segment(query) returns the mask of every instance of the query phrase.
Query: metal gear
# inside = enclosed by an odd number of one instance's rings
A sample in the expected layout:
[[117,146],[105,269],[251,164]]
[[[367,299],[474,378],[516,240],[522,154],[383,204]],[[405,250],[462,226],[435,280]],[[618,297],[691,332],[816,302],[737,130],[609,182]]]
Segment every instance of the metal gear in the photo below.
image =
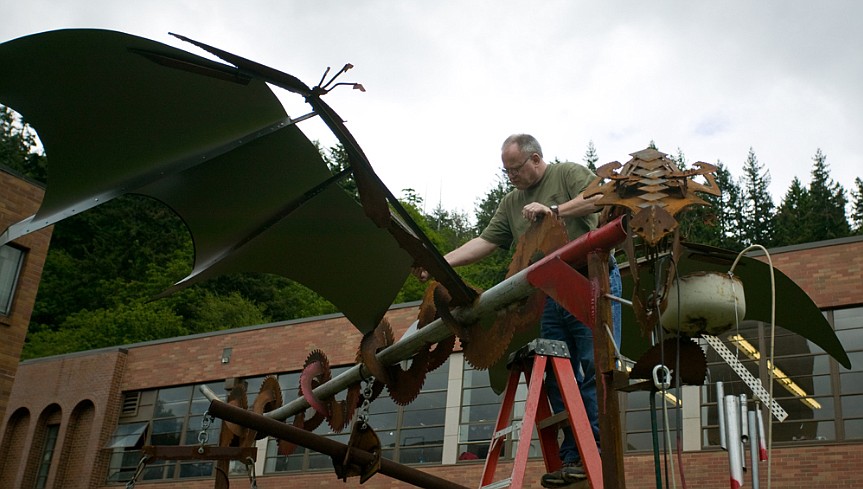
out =
[[[630,372],[630,379],[651,379],[654,367],[662,364],[671,370],[670,384],[675,385],[679,376],[681,384],[692,385],[702,385],[706,377],[707,363],[704,352],[700,346],[691,339],[684,337],[671,337],[652,347],[640,357]],[[675,368],[679,365],[679,372]]]

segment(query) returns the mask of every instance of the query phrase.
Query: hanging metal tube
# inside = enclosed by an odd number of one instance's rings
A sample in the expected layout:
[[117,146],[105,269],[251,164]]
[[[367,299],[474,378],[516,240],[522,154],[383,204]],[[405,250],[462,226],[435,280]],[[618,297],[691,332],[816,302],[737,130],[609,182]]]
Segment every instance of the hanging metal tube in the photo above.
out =
[[758,463],[759,459],[758,444],[759,443],[757,433],[758,433],[756,417],[757,415],[756,411],[752,410],[747,412],[748,416],[747,424],[748,424],[750,435],[749,439],[750,457],[750,472],[753,489],[759,489],[759,470]]
[[724,398],[726,417],[726,430],[728,435],[728,439],[727,443],[730,469],[730,485],[731,489],[739,489],[743,484],[743,470],[740,435],[740,418],[739,397],[734,395],[729,395]]
[[716,381],[716,390],[717,408],[719,427],[719,436],[721,448],[727,450],[726,420],[724,398],[724,385],[722,381]]
[[756,404],[757,420],[759,448],[759,461],[768,461],[768,453],[766,441],[767,437],[763,421],[764,417],[761,411],[760,406],[757,402]]

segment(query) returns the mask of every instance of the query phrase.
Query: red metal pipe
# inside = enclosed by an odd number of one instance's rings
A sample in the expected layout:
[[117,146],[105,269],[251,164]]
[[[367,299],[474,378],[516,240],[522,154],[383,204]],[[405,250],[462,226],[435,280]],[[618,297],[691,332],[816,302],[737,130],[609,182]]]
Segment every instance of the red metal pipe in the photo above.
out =
[[540,260],[529,268],[541,268],[541,264],[552,260],[561,259],[575,268],[585,267],[590,252],[597,250],[609,250],[625,240],[627,236],[625,222],[625,216],[621,216],[603,226],[582,235]]

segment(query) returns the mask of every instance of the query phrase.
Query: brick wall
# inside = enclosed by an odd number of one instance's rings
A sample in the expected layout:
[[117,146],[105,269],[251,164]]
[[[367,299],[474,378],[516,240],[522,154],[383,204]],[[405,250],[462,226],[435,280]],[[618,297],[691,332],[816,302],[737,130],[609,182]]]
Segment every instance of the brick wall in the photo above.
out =
[[[9,396],[12,388],[37,292],[50,239],[51,227],[15,240],[13,244],[26,251],[10,313],[8,316],[0,315],[0,392],[0,420],[5,418]],[[4,197],[0,200],[0,233],[13,223],[35,214],[43,198],[44,190],[41,186],[26,180],[0,166],[0,188]]]
[[[770,471],[771,487],[775,489],[797,489],[803,487],[816,487],[820,489],[858,489],[863,486],[863,450],[861,445],[835,445],[804,448],[774,449],[771,454]],[[311,473],[257,477],[258,488],[323,488],[334,487],[372,489],[407,489],[413,486],[378,473],[361,485],[358,478],[350,478],[344,484],[332,471]],[[730,486],[728,460],[725,452],[712,451],[708,452],[687,452],[682,455],[683,474],[688,487],[702,489],[726,489]],[[656,489],[653,455],[630,455],[625,458],[626,489]],[[422,470],[439,477],[469,487],[479,487],[483,466],[481,462],[450,466],[432,466]],[[539,479],[545,470],[541,460],[533,460],[528,463],[523,485],[524,489],[540,489]],[[151,485],[160,489],[212,489],[213,479],[178,482],[161,482]],[[758,467],[760,487],[768,487],[768,462],[761,462]],[[501,463],[494,481],[509,477],[512,469],[511,464]],[[231,487],[248,487],[248,479],[239,477],[231,479]],[[673,461],[677,487],[682,487],[679,471],[680,464],[675,456]],[[750,474],[745,474],[743,487],[752,487]],[[661,472],[665,488],[665,468],[661,466]],[[589,487],[585,484],[571,487],[580,489]],[[118,486],[103,486],[103,489],[114,488]],[[667,487],[673,487],[669,481]]]
[[[54,456],[59,462],[53,463],[48,480],[49,488],[58,477],[64,481],[56,487],[75,488],[90,488],[104,483],[108,465],[108,452],[103,450],[118,421],[122,392],[120,388],[127,355],[123,349],[89,354],[76,354],[21,363],[10,399],[10,417],[29,412],[29,421],[15,424],[14,435],[6,428],[7,435],[0,442],[0,453],[18,451],[29,454],[31,460],[4,464],[0,481],[13,480],[17,483],[3,487],[31,487],[30,482],[35,476],[33,463],[38,462],[46,425],[59,422],[60,428]],[[68,474],[78,474],[77,479],[71,479]],[[81,474],[80,467],[86,467],[86,474]]]
[[[154,387],[195,383],[237,377],[255,376],[301,369],[310,351],[319,349],[324,352],[332,366],[355,363],[358,345],[363,335],[339,314],[320,321],[291,321],[278,325],[244,328],[177,339],[176,341],[157,342],[129,348],[128,363],[122,386],[123,390],[149,389]],[[386,315],[397,339],[416,318],[416,306],[390,310]],[[220,363],[225,348],[231,348],[230,363]]]
[[[833,244],[816,248],[800,249],[800,247],[789,247],[771,252],[770,256],[774,266],[796,282],[812,299],[820,308],[825,309],[863,304],[863,256],[860,239],[842,239],[829,242]],[[765,256],[758,259],[766,262]]]

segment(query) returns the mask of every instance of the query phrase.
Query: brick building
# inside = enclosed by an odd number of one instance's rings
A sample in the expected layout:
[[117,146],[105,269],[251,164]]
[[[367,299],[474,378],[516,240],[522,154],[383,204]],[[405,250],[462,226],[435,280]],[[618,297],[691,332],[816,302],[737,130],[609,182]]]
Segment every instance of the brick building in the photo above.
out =
[[[205,430],[204,416],[208,403],[198,388],[203,385],[224,394],[227,379],[243,379],[248,385],[250,405],[265,376],[276,373],[285,401],[296,398],[299,373],[310,351],[324,351],[335,375],[354,364],[360,334],[341,315],[335,314],[31,360],[19,364],[0,430],[0,487],[121,488],[136,472],[143,444],[195,445],[203,432],[212,443],[218,438],[219,420]],[[774,265],[798,283],[824,311],[851,358],[853,369],[847,370],[810,343],[774,361],[788,370],[819,407],[802,407],[799,397],[777,391],[776,398],[792,413],[785,430],[777,426],[769,465],[773,488],[819,486],[824,489],[859,487],[863,478],[863,259],[863,238],[857,237],[770,250]],[[398,406],[384,396],[372,403],[369,422],[379,435],[386,457],[469,487],[478,486],[488,443],[500,400],[490,389],[486,373],[472,370],[458,351],[442,366],[429,374],[417,399],[407,406]],[[711,440],[716,428],[712,382],[705,386],[687,386],[677,394],[683,408],[668,411],[671,443],[675,444],[677,419],[683,427],[680,458],[668,453],[690,487],[723,488],[728,486],[728,456]],[[265,438],[257,442],[258,455],[253,468],[259,488],[359,486],[358,477],[344,483],[334,475],[330,457],[301,449],[286,457],[277,453],[275,440]],[[621,394],[621,414],[624,433],[626,488],[656,487],[647,393]],[[199,489],[213,487],[213,463],[157,461],[141,467],[136,487]],[[28,317],[39,275],[26,275],[38,245],[44,259],[45,235],[43,244],[30,242],[15,298],[26,302]],[[417,303],[393,306],[387,316],[398,338],[416,318]],[[537,487],[544,468],[538,447],[533,446],[524,487]],[[232,488],[249,485],[249,468],[240,463],[230,465]],[[408,487],[405,483],[377,474],[362,486],[374,489]],[[4,334],[26,326],[27,318],[12,308],[16,326],[4,323]],[[349,433],[332,433],[325,423],[315,432],[345,443]],[[762,485],[768,476],[767,461],[759,465]],[[763,335],[763,323],[744,326]],[[506,451],[511,454],[519,439],[510,439]],[[20,355],[23,328],[18,343],[11,355]],[[14,375],[16,364],[3,366]],[[512,466],[501,463],[501,475]]]
[[[8,400],[16,374],[24,341],[34,304],[50,239],[51,229],[31,234],[7,245],[0,246],[0,333],[2,337],[0,344],[0,418],[5,417]],[[10,225],[34,214],[38,209],[44,195],[44,189],[42,185],[28,180],[10,170],[0,166],[0,229],[5,229]]]

